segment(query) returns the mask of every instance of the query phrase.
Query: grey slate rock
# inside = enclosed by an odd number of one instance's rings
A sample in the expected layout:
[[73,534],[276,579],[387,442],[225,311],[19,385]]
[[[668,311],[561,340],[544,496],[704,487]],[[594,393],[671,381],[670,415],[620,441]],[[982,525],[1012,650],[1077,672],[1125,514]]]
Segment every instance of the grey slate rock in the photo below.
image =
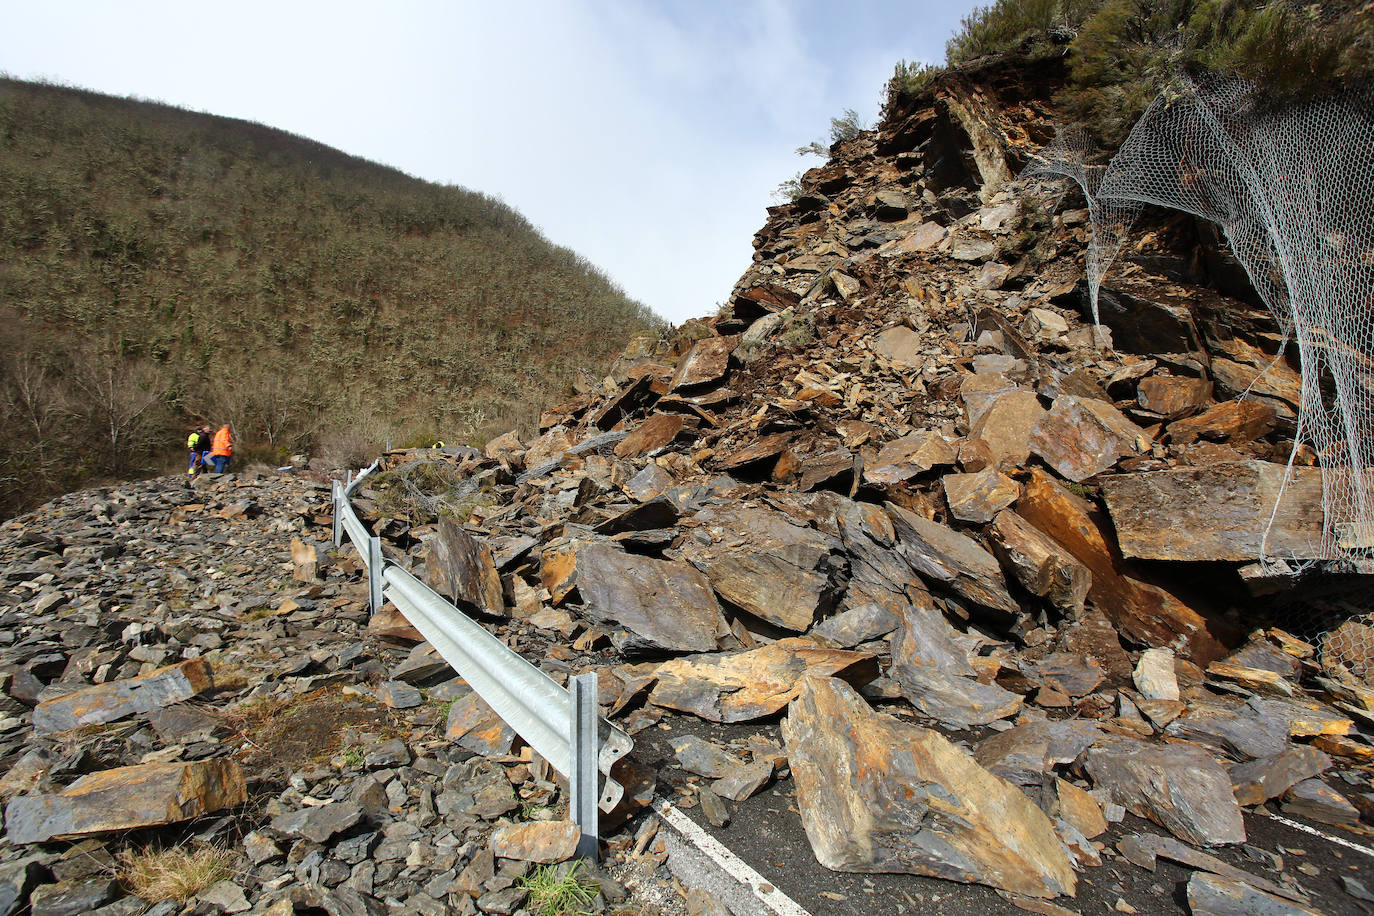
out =
[[44,871],[42,864],[45,856],[28,856],[23,859],[0,867],[0,916],[9,916],[25,905],[32,889],[42,878]]
[[315,808],[309,808],[281,815],[271,821],[272,829],[289,837],[308,839],[321,844],[326,843],[330,838],[355,826],[362,818],[362,809],[356,804],[336,802]]
[[106,877],[43,886],[34,891],[30,899],[32,916],[82,916],[119,898],[123,893],[116,881]]

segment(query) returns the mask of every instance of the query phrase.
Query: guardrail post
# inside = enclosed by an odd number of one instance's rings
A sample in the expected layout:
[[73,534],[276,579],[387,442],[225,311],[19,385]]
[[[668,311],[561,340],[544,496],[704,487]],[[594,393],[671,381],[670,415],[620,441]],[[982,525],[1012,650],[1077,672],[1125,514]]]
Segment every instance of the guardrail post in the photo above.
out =
[[383,586],[383,563],[380,537],[372,536],[368,542],[369,552],[368,565],[369,600],[371,613],[376,614],[381,610],[383,602],[382,592]]
[[341,493],[341,483],[337,480],[332,480],[333,532],[333,544],[336,549],[342,545],[343,527],[342,515],[340,511]]
[[570,817],[582,829],[576,854],[595,862],[598,857],[599,835],[598,819],[599,783],[598,775],[599,743],[597,696],[597,675],[593,672],[569,678],[568,688],[571,702],[569,730],[571,749],[571,761],[569,777],[570,795]]

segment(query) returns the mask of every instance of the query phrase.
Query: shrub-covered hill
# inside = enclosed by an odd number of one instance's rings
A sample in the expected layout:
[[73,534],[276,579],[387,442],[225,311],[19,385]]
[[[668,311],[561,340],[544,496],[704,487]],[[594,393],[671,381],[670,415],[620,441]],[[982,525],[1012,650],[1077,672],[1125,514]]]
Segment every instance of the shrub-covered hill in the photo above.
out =
[[430,183],[259,124],[62,87],[0,79],[0,342],[4,400],[0,409],[0,512],[103,474],[123,475],[159,465],[189,419],[233,420],[248,443],[283,451],[333,441],[470,437],[528,419],[582,368],[599,369],[634,333],[661,323],[579,255],[550,243],[511,207],[478,192]]
[[1051,70],[1065,64],[1066,78],[1053,99],[1064,120],[1087,128],[1105,148],[1115,148],[1160,90],[1180,69],[1237,75],[1258,84],[1267,99],[1281,101],[1368,82],[1374,72],[1374,5],[1364,0],[997,0],[971,11],[947,42],[945,67],[900,62],[887,88],[889,112],[917,105],[923,89],[946,69],[971,73],[1006,55],[1024,57]]

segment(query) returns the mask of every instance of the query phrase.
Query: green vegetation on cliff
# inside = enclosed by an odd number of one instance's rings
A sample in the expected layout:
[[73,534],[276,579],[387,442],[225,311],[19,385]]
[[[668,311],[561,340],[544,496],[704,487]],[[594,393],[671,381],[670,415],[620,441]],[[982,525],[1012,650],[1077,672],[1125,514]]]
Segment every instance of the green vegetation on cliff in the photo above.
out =
[[[1318,4],[1289,0],[1000,0],[972,11],[946,45],[947,67],[974,68],[989,57],[1011,53],[1043,58],[1067,57],[1069,78],[1056,100],[1069,119],[1085,126],[1109,147],[1117,145],[1163,86],[1179,69],[1237,75],[1258,83],[1270,99],[1315,93],[1369,79],[1374,70],[1374,7],[1359,0],[1323,0]],[[888,87],[888,107],[918,95],[930,82],[934,70],[900,62]]]
[[528,421],[583,368],[599,372],[633,333],[662,324],[581,257],[544,239],[518,212],[490,197],[457,187],[436,185],[262,125],[73,89],[0,80],[0,515],[100,475],[124,475],[167,466],[192,418],[235,422],[247,446],[278,454],[314,445],[374,447],[388,438],[470,438]]

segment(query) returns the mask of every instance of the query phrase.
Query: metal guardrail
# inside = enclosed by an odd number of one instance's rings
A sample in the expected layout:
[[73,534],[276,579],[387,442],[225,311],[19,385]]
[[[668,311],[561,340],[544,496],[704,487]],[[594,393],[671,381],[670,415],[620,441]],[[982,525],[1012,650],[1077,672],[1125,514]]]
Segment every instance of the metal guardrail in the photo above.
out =
[[[341,546],[345,534],[358,551],[368,570],[370,608],[374,614],[389,599],[482,699],[557,771],[570,780],[570,817],[581,829],[578,854],[595,859],[599,834],[599,810],[611,811],[623,796],[623,787],[609,776],[612,765],[631,750],[634,743],[627,733],[597,714],[596,673],[574,676],[566,689],[400,566],[383,558],[380,538],[370,535],[351,505],[350,497],[381,462],[375,462],[357,476],[333,485],[334,545]],[[598,790],[598,773],[606,775]]]

